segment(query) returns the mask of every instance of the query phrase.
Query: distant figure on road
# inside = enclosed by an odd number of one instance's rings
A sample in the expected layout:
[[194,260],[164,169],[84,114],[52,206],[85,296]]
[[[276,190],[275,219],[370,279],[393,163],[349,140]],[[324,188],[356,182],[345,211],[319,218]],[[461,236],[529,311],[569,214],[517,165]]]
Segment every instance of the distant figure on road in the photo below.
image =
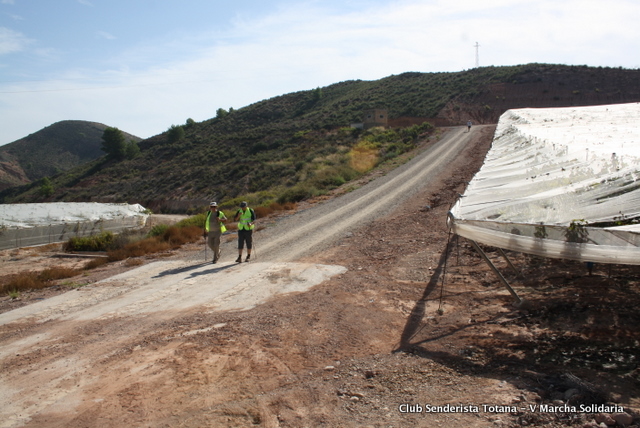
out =
[[470,132],[470,129],[472,125],[472,121],[470,120],[467,121],[467,125],[468,131],[466,132]]
[[254,210],[248,207],[247,202],[242,201],[239,208],[234,217],[234,221],[238,222],[238,247],[239,255],[236,261],[238,263],[242,263],[242,254],[245,241],[247,246],[247,255],[245,261],[247,263],[250,259],[252,248],[252,232],[254,228],[256,218]]
[[216,264],[220,257],[220,240],[222,233],[226,231],[224,224],[227,220],[225,214],[219,210],[216,202],[211,202],[206,216],[205,225],[205,237],[208,237],[207,244],[213,252],[213,259],[212,263]]

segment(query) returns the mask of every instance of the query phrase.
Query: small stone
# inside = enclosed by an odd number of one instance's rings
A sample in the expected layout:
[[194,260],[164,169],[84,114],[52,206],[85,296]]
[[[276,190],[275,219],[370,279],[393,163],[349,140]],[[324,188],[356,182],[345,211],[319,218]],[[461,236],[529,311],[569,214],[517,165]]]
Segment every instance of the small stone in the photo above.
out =
[[331,371],[335,370],[335,366],[329,365],[324,368],[325,371]]
[[624,426],[628,426],[632,424],[633,422],[633,417],[630,415],[626,413],[622,412],[623,413],[616,413],[612,415],[612,417],[618,425]]
[[612,426],[616,424],[615,420],[608,414],[600,413],[594,416],[597,423],[601,424],[605,423],[604,424],[608,426]]

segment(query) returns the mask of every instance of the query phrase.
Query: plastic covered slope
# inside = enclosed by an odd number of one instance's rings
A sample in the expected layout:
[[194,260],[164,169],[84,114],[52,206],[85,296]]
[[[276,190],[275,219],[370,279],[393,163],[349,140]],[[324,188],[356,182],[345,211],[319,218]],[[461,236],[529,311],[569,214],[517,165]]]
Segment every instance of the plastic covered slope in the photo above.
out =
[[454,233],[472,240],[496,247],[547,257],[606,263],[640,264],[640,103],[586,107],[509,110],[501,116],[491,148],[482,167],[451,211],[449,221]]
[[144,227],[148,215],[146,209],[138,204],[76,203],[64,203],[4,204],[0,204],[0,250],[46,244],[65,241],[72,237],[88,236],[104,232],[111,232],[118,233],[126,229]]

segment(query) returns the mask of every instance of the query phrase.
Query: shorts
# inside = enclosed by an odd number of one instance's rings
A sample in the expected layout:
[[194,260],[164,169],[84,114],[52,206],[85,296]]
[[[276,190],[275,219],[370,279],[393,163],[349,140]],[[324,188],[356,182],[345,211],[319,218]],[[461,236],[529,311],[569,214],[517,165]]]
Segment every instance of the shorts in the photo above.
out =
[[241,250],[244,248],[244,243],[246,240],[247,249],[252,249],[252,230],[248,230],[240,229],[238,231],[238,249]]

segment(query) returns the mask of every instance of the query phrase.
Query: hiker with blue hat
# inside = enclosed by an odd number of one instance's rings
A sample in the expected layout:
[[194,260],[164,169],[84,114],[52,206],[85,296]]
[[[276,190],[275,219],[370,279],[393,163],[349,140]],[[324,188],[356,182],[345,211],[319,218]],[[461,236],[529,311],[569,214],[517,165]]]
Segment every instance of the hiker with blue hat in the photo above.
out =
[[238,247],[239,255],[236,261],[238,263],[242,263],[242,255],[245,241],[247,248],[247,255],[245,261],[247,263],[250,259],[252,248],[252,234],[255,224],[256,217],[253,209],[249,208],[247,202],[243,201],[240,205],[240,209],[235,213],[234,221],[238,222]]
[[207,244],[214,254],[212,263],[216,264],[220,257],[221,252],[220,247],[220,241],[221,235],[227,230],[224,224],[227,220],[225,214],[219,210],[216,202],[211,202],[206,216],[205,225],[205,237],[208,237]]

